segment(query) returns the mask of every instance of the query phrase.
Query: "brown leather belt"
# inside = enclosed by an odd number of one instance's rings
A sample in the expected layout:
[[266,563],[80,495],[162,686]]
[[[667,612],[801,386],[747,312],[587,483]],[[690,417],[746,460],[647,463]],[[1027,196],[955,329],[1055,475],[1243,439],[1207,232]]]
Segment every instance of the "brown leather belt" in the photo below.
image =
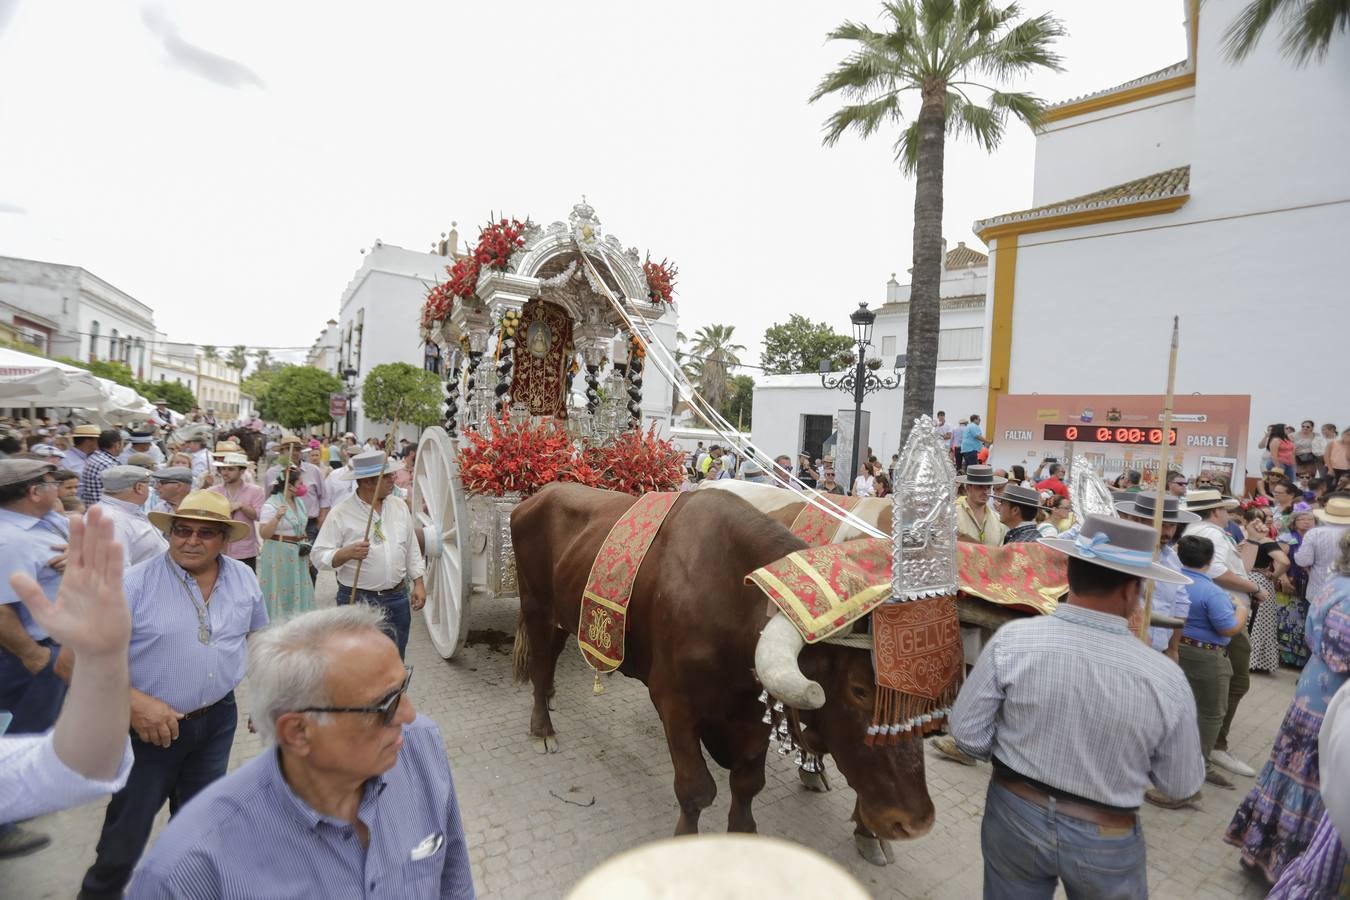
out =
[[1226,651],[1226,646],[1214,643],[1201,641],[1181,636],[1180,643],[1193,647],[1207,650]]
[[1049,800],[1053,799],[1055,811],[1070,817],[1097,825],[1101,828],[1123,833],[1132,830],[1137,823],[1137,814],[1108,810],[1094,805],[1057,796],[1053,797],[1025,781],[995,774],[994,781],[1019,797],[1043,809],[1050,810]]
[[188,721],[200,717],[226,701],[233,701],[234,696],[232,691],[211,705],[194,710],[183,715],[179,721]]
[[275,535],[266,539],[271,540],[289,543],[300,543],[307,540],[306,536]]

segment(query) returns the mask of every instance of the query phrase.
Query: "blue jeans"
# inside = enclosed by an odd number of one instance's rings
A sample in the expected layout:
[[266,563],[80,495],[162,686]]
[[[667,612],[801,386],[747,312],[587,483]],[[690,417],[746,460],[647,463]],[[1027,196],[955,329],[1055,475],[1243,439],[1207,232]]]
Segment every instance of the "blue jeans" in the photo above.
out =
[[962,451],[963,467],[966,467],[979,464],[979,450],[966,451]]
[[167,749],[140,741],[133,732],[131,739],[134,761],[126,786],[113,796],[107,808],[94,864],[86,871],[81,894],[93,897],[121,897],[149,838],[156,816],[167,798],[172,816],[197,794],[226,773],[237,724],[237,711],[233,693],[198,717],[179,722],[179,737]]
[[1138,821],[1127,833],[1102,835],[1099,826],[1055,812],[1055,799],[1049,799],[1050,809],[1044,809],[1016,795],[992,780],[987,792],[981,835],[984,870],[984,900],[1050,900],[1054,895],[1057,881],[1063,881],[1068,899],[1133,900],[1147,896],[1145,842]]
[[37,674],[30,673],[18,657],[4,650],[0,650],[0,710],[10,711],[14,717],[7,731],[10,734],[27,734],[42,733],[53,727],[61,709],[68,686],[55,674],[54,663],[60,648],[49,638],[38,643],[53,651],[47,665]]
[[[385,632],[395,641],[401,660],[404,656],[410,632],[411,614],[410,602],[405,585],[400,587],[377,592],[357,588],[356,592],[356,601],[383,607],[386,614]],[[338,605],[346,605],[351,602],[352,588],[339,584],[336,601]]]

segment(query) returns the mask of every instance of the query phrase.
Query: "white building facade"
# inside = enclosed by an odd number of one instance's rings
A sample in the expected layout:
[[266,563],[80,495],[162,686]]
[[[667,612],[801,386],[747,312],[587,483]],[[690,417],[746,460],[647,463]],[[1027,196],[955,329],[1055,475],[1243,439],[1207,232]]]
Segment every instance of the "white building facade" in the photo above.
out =
[[[1181,340],[1175,388],[1182,394],[1250,394],[1252,445],[1270,422],[1347,422],[1345,325],[1350,309],[1341,254],[1350,238],[1350,79],[1350,37],[1337,35],[1325,60],[1299,68],[1281,54],[1274,26],[1246,61],[1234,64],[1223,55],[1222,34],[1244,6],[1243,0],[1213,0],[1202,7],[1185,2],[1188,60],[1143,78],[1053,107],[1037,142],[1033,208],[981,220],[974,230],[990,247],[989,297],[985,317],[989,364],[987,432],[998,444],[998,399],[1006,393],[1159,394],[1165,389],[1172,316],[1181,316]],[[1249,473],[1255,471],[1260,451],[1251,446],[1235,451]]]
[[156,335],[152,308],[80,267],[0,256],[0,314],[33,348],[52,357],[68,357],[84,363],[98,360],[123,362],[139,380],[150,378],[152,348]]
[[244,417],[240,393],[241,371],[225,362],[222,358],[209,359],[197,345],[170,341],[165,334],[160,333],[153,348],[151,371],[147,380],[157,383],[171,382],[180,384],[191,390],[197,400],[197,404],[203,411],[215,410],[217,422],[225,422]]
[[[944,253],[940,286],[941,312],[938,359],[933,411],[943,410],[952,424],[974,412],[982,412],[985,398],[983,352],[987,342],[984,336],[988,258],[962,242]],[[824,388],[818,373],[763,376],[755,381],[752,428],[753,444],[771,455],[804,451],[821,457],[823,445],[838,428],[838,412],[847,410],[850,417],[853,403],[851,394]],[[899,284],[893,274],[886,286],[885,302],[875,310],[876,318],[868,357],[881,359],[880,375],[892,375],[897,356],[907,353],[910,284]],[[899,450],[904,389],[871,393],[862,404],[869,423],[866,441],[884,461]]]
[[341,376],[340,329],[338,320],[328,319],[324,329],[306,354],[305,365],[320,369],[331,374]]

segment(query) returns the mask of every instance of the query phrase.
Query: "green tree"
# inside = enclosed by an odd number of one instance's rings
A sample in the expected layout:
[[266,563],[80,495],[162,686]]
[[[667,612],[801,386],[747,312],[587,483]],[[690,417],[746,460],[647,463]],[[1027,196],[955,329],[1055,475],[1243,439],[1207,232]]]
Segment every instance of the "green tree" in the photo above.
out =
[[215,360],[219,358],[219,353],[218,348],[214,345],[202,345],[201,348],[204,358],[208,360]]
[[698,328],[694,336],[689,370],[699,392],[716,409],[721,409],[729,392],[730,380],[730,370],[740,365],[739,354],[745,351],[745,346],[733,343],[734,326],[714,324]]
[[792,314],[787,322],[775,324],[766,329],[761,364],[767,374],[816,373],[819,369],[819,363],[824,360],[832,360],[853,347],[853,338],[837,333],[825,322],[814,323],[802,315]]
[[720,411],[724,418],[739,430],[744,430],[750,428],[752,421],[754,379],[747,375],[733,375],[729,380],[728,396]]
[[227,357],[227,363],[231,366],[238,369],[243,372],[247,365],[247,349],[246,345],[235,345],[231,348]]
[[185,413],[198,404],[196,398],[188,387],[177,382],[153,382],[143,381],[136,384],[137,391],[148,400],[165,399],[170,409],[176,412]]
[[423,427],[438,424],[443,416],[440,408],[443,395],[440,379],[433,373],[406,363],[399,362],[379,365],[372,368],[362,383],[362,412],[368,418],[388,422],[395,420]]
[[1284,55],[1293,58],[1300,67],[1311,61],[1321,62],[1325,59],[1331,42],[1336,33],[1350,30],[1350,0],[1252,0],[1232,23],[1224,35],[1225,52],[1232,61],[1240,62],[1249,55],[1270,23],[1278,16],[1282,21],[1281,48]]
[[269,349],[256,349],[253,353],[256,368],[260,371],[268,369],[275,365],[271,357]]
[[[916,175],[912,248],[912,279],[907,348],[909,357],[900,443],[903,447],[915,417],[932,412],[940,315],[939,290],[941,267],[945,136],[967,137],[988,152],[999,146],[1009,114],[1035,128],[1043,116],[1044,103],[1030,93],[1001,91],[995,83],[1042,68],[1060,71],[1060,58],[1051,47],[1064,32],[1062,24],[1048,13],[1020,21],[1021,11],[1015,3],[1000,7],[989,0],[898,0],[883,3],[884,32],[847,20],[827,37],[855,43],[854,49],[835,70],[825,76],[809,99],[813,102],[834,94],[849,101],[826,120],[824,144],[831,147],[849,129],[865,138],[905,119],[902,101],[914,92],[919,96],[919,112],[893,142],[894,153],[904,173]],[[983,95],[983,105],[971,98]]]
[[262,396],[257,397],[262,418],[278,422],[287,428],[298,429],[330,422],[329,406],[330,394],[343,391],[343,385],[337,377],[313,367],[303,366],[288,366],[275,373]]

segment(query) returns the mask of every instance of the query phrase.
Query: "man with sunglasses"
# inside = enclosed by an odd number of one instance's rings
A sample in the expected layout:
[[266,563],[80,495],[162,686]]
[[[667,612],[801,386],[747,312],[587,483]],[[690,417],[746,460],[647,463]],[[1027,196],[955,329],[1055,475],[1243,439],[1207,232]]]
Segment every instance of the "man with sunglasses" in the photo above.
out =
[[311,611],[258,635],[250,650],[249,678],[253,721],[261,737],[274,746],[212,785],[167,826],[135,875],[128,898],[183,898],[326,897],[473,898],[474,892],[459,808],[440,732],[431,720],[418,715],[406,693],[412,676],[384,631],[384,611],[367,603]]
[[[34,620],[10,584],[10,576],[19,573],[35,580],[49,599],[55,601],[61,580],[65,546],[69,536],[68,520],[61,513],[54,466],[42,460],[13,458],[0,460],[0,580],[0,709],[13,715],[7,734],[37,734],[49,730],[57,720],[73,671],[72,654],[63,648]],[[33,852],[49,843],[49,836],[17,825],[0,826],[0,860]]]
[[132,619],[129,662],[133,766],[126,785],[108,804],[94,862],[84,876],[80,898],[121,897],[147,841],[156,815],[167,800],[174,816],[199,792],[226,773],[237,722],[234,690],[244,677],[248,635],[268,624],[263,596],[256,577],[248,566],[223,554],[227,544],[241,539],[249,526],[233,519],[229,501],[221,494],[200,490],[186,495],[173,513],[152,511],[147,518],[169,538],[168,550],[129,568],[123,582]]

